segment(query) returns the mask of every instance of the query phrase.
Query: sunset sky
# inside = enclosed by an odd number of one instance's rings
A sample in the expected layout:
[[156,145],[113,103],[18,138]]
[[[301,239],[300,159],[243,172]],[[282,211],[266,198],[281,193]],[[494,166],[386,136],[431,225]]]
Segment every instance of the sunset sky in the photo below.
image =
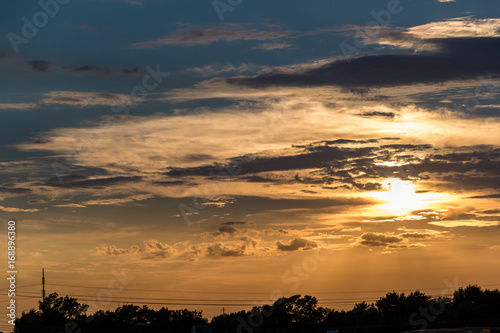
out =
[[[0,214],[6,234],[8,220],[17,221],[18,311],[35,307],[41,293],[41,269],[45,267],[47,291],[71,295],[89,303],[91,297],[104,299],[97,308],[113,308],[124,303],[204,310],[205,317],[248,308],[255,304],[270,303],[281,295],[310,294],[318,297],[321,306],[350,309],[356,301],[377,299],[388,291],[411,291],[419,289],[432,295],[449,294],[456,287],[471,283],[500,288],[500,17],[499,1],[434,0],[294,1],[95,0],[49,1],[48,15],[37,1],[6,1],[0,12],[0,175]],[[119,287],[116,276],[125,274],[126,286]],[[3,281],[1,307],[8,302]]]

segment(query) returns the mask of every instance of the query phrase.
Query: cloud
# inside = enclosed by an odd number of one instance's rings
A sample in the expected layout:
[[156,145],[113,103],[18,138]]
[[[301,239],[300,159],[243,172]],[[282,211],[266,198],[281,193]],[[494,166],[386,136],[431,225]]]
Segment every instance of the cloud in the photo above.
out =
[[87,107],[100,105],[113,106],[121,105],[131,103],[132,97],[120,94],[93,92],[60,91],[54,91],[44,95],[40,103],[45,104],[53,104],[70,105],[78,107]]
[[339,231],[341,232],[352,232],[361,231],[361,228],[359,227],[355,227],[351,228],[344,228]]
[[221,234],[227,233],[228,234],[233,234],[237,232],[237,231],[238,230],[233,227],[226,225],[220,225],[218,229],[218,233]]
[[410,232],[406,233],[400,234],[398,236],[403,238],[418,239],[424,239],[430,237],[430,235],[426,233],[416,232]]
[[13,110],[26,110],[35,108],[39,105],[35,103],[0,103],[0,109]]
[[130,68],[124,68],[120,71],[121,73],[130,74],[135,74],[140,72],[140,69],[137,65],[136,67]]
[[88,64],[79,66],[72,67],[64,66],[59,69],[63,70],[68,71],[76,73],[96,73],[107,76],[118,74],[135,74],[140,73],[140,69],[138,66],[130,68],[123,68],[118,70],[116,69],[99,67],[99,66]]
[[491,194],[483,195],[472,196],[471,198],[483,199],[486,198],[500,198],[500,193],[495,193]]
[[257,73],[262,71],[269,70],[269,66],[265,66],[250,64],[232,65],[234,64],[214,64],[210,65],[206,65],[199,67],[190,68],[183,70],[183,72],[192,75],[207,77],[223,74],[230,73],[240,74],[245,73]]
[[239,225],[244,225],[248,223],[245,221],[228,221],[227,222],[223,222],[220,224],[226,226]]
[[278,42],[274,43],[265,43],[259,44],[251,49],[252,50],[262,50],[269,51],[281,49],[287,49],[292,47],[295,45],[285,42]]
[[487,227],[498,226],[500,223],[495,221],[490,221],[470,220],[441,220],[443,221],[439,221],[429,222],[429,224],[447,228],[470,227],[474,227],[478,228]]
[[120,206],[134,202],[146,200],[154,197],[154,195],[150,194],[137,194],[135,195],[131,195],[126,197],[118,198],[111,198],[107,199],[103,198],[99,199],[85,201],[84,200],[80,206],[84,206],[83,207],[87,206],[96,205],[102,205],[106,206],[111,205],[122,205]]
[[[418,247],[425,247],[434,242],[440,240],[449,240],[450,236],[447,231],[438,231],[430,229],[406,229],[404,226],[397,229],[401,232],[397,234],[387,232],[383,233],[379,232],[365,232],[359,237],[356,242],[350,245],[366,247],[381,248],[385,250],[398,249],[408,249]],[[425,244],[420,242],[426,240]]]
[[28,188],[22,188],[10,187],[0,186],[0,193],[17,194],[22,194],[29,193],[32,191]]
[[216,243],[207,247],[207,254],[210,256],[233,257],[237,257],[246,255],[245,254],[247,249],[247,245],[246,244],[242,244],[237,246],[225,246],[220,243]]
[[50,66],[50,62],[49,62],[45,60],[33,60],[28,62],[29,66],[33,69],[40,72],[47,72]]
[[500,38],[492,37],[483,37],[479,38],[457,38],[437,39],[433,40],[440,50],[430,54],[416,54],[410,55],[402,54],[370,55],[361,56],[350,60],[336,60],[318,68],[292,73],[273,73],[263,74],[253,77],[226,78],[215,80],[230,84],[262,89],[270,87],[290,87],[337,86],[346,88],[363,87],[384,87],[425,83],[436,83],[457,80],[475,79],[479,76],[490,75],[500,75],[500,65],[497,60],[500,56],[500,50],[498,46]]
[[406,49],[413,49],[417,51],[436,51],[440,49],[440,41],[447,39],[471,37],[500,37],[500,19],[476,19],[469,17],[460,17],[441,21],[433,22],[408,28],[395,28],[386,26],[382,27],[377,26],[373,27],[351,25],[337,28],[341,33],[361,40],[363,44],[368,45],[372,44],[387,45],[397,48]]
[[374,111],[372,112],[368,112],[360,113],[359,115],[363,117],[379,117],[391,119],[395,118],[395,113],[391,112],[386,112]]
[[137,176],[130,177],[122,176],[102,178],[94,178],[88,179],[84,176],[74,175],[69,176],[71,177],[65,177],[64,181],[59,181],[59,178],[54,177],[46,182],[41,184],[46,186],[68,188],[88,188],[97,189],[134,182],[137,182],[141,180],[141,177]]
[[62,204],[54,205],[54,207],[63,208],[85,208],[86,206],[81,204],[71,203],[69,204]]
[[72,68],[72,70],[77,72],[80,71],[86,72],[88,71],[92,71],[97,69],[97,67],[92,65],[85,65],[83,66]]
[[496,18],[476,19],[469,17],[460,17],[441,21],[433,22],[409,28],[408,28],[407,32],[420,38],[428,39],[441,38],[472,37],[500,37],[500,19]]
[[227,238],[228,236],[232,236],[236,234],[242,234],[239,229],[237,229],[232,226],[240,225],[244,225],[248,224],[246,222],[232,221],[226,221],[228,222],[223,222],[219,224],[217,231],[207,234],[213,237],[223,238]]
[[272,40],[289,36],[294,32],[286,30],[262,30],[245,26],[247,25],[231,24],[224,24],[205,28],[189,28],[177,31],[168,36],[159,38],[154,40],[139,42],[132,44],[131,48],[135,49],[146,48],[156,48],[171,45],[181,45],[188,46],[209,44],[220,41],[230,42],[237,40]]
[[[135,74],[140,73],[140,68],[137,66],[129,68],[116,69],[112,68],[106,68],[91,64],[85,64],[70,66],[65,65],[61,66],[54,63],[48,60],[42,59],[36,59],[27,62],[28,67],[33,70],[37,71],[41,73],[45,73],[54,72],[55,70],[60,71],[78,73],[96,73],[107,76],[118,74]],[[90,29],[91,28],[85,25],[81,25],[80,28]]]
[[280,242],[281,241],[276,242],[277,248],[282,251],[296,251],[301,249],[304,250],[310,250],[319,246],[316,242],[304,239],[299,238],[295,238],[288,244],[284,244]]
[[102,245],[98,248],[98,252],[101,254],[112,255],[125,255],[134,254],[139,252],[139,247],[135,245],[133,245],[129,248],[123,249],[117,248],[116,246],[112,246]]
[[375,247],[388,246],[388,245],[400,243],[402,239],[396,236],[379,233],[367,232],[369,233],[364,233],[360,238],[360,239],[359,243],[362,245],[371,247]]
[[0,206],[0,210],[6,212],[36,212],[40,210],[38,209],[23,209],[19,208],[11,207]]
[[154,239],[144,241],[142,247],[136,245],[132,245],[127,248],[119,248],[114,245],[108,245],[102,244],[96,248],[94,255],[103,256],[109,255],[114,256],[138,256],[140,260],[165,259],[177,259],[177,257],[181,256],[183,251],[186,251],[186,243],[176,243],[172,245],[166,244]]
[[136,257],[140,260],[171,260],[192,261],[200,258],[219,257],[240,257],[250,255],[258,254],[257,242],[249,238],[245,238],[238,242],[228,242],[224,244],[220,242],[212,243],[207,243],[193,244],[189,241],[167,244],[161,242],[155,239],[144,241],[142,246],[132,245],[127,248],[120,248],[114,245],[108,245],[102,244],[97,248],[93,255],[102,256],[121,256]]
[[[412,182],[421,189],[439,192],[459,192],[463,186],[493,186],[498,183],[497,167],[500,155],[497,147],[499,136],[495,119],[461,119],[450,114],[408,106],[388,107],[383,106],[355,108],[326,105],[321,101],[310,101],[307,96],[296,96],[289,99],[266,101],[254,109],[241,106],[242,112],[234,112],[236,106],[230,105],[231,112],[207,110],[197,110],[184,115],[159,115],[144,117],[130,117],[125,121],[116,121],[112,127],[96,126],[54,129],[29,142],[16,146],[25,151],[35,151],[59,157],[62,162],[67,155],[78,161],[79,167],[100,172],[93,178],[142,177],[136,181],[115,185],[109,184],[110,191],[120,191],[120,186],[131,184],[138,193],[146,193],[161,197],[185,198],[195,196],[198,191],[205,192],[204,188],[217,188],[217,195],[208,198],[212,202],[218,198],[254,197],[283,198],[288,200],[272,202],[279,209],[336,207],[342,209],[374,205],[378,201],[361,192],[383,191],[382,183],[385,178],[397,178]],[[60,186],[57,180],[44,185],[47,179],[33,180],[28,187],[39,192],[43,190],[40,186],[51,186],[60,196],[64,193],[93,191],[85,179],[69,179],[63,178],[69,184]],[[96,131],[103,134],[92,148],[72,155],[69,149],[81,145],[81,139]],[[360,112],[392,112],[398,116],[388,122],[382,117],[358,117]],[[437,128],[443,131],[437,145],[423,143],[435,141],[436,135],[432,130]],[[488,142],[493,146],[474,146],[474,144]],[[482,128],[479,132],[466,131],[472,127]],[[53,158],[47,164],[50,173]],[[383,139],[397,136],[401,140]],[[112,196],[107,193],[104,199],[108,200]]]

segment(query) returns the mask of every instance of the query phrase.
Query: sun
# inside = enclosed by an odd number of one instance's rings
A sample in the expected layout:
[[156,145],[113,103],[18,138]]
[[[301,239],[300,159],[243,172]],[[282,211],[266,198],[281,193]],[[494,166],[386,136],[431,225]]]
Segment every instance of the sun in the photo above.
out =
[[372,214],[386,214],[405,215],[413,211],[432,209],[440,209],[447,203],[457,199],[456,197],[447,193],[436,192],[425,190],[409,181],[396,178],[392,178],[382,181],[383,191],[367,193],[367,196],[378,199],[381,203],[371,207],[370,210]]
[[385,191],[375,193],[374,196],[379,199],[385,202],[380,208],[387,211],[396,212],[403,212],[411,210],[415,210],[423,207],[426,204],[423,202],[424,198],[416,192],[416,186],[410,181],[405,181],[398,179],[387,179],[382,183]]

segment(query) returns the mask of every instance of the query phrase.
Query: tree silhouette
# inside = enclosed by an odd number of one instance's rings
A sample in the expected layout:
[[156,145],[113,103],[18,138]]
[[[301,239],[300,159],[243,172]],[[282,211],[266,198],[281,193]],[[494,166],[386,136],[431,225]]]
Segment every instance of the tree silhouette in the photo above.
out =
[[[239,333],[243,332],[262,333],[303,333],[323,333],[327,330],[338,329],[343,333],[359,332],[382,333],[395,333],[419,328],[410,325],[410,316],[428,311],[439,302],[440,313],[433,313],[433,319],[427,322],[429,327],[492,326],[500,326],[500,290],[484,290],[477,286],[469,285],[454,292],[453,299],[441,298],[433,298],[417,290],[409,294],[393,292],[389,292],[374,303],[360,302],[348,311],[318,307],[318,300],[314,297],[297,295],[281,298],[270,304],[255,307],[250,311],[243,311],[215,316],[209,324],[214,333]],[[130,304],[119,306],[113,311],[100,310],[88,317],[86,313],[88,306],[69,296],[59,297],[56,292],[46,298],[44,303],[39,302],[39,310],[32,309],[23,313],[15,322],[15,333],[54,333],[65,332],[65,326],[69,323],[76,324],[70,332],[75,333],[113,333],[163,332],[170,333],[189,332],[193,326],[208,326],[208,320],[202,317],[202,311],[180,310],[170,310],[164,307],[158,310],[151,309],[145,305],[141,306]]]
[[70,296],[59,297],[57,293],[53,293],[46,297],[44,301],[39,301],[39,310],[32,309],[27,313],[23,312],[22,316],[15,321],[15,332],[21,333],[25,332],[42,331],[50,331],[59,332],[65,330],[65,325],[71,321],[82,321],[85,316],[85,312],[88,308],[88,305],[79,303],[76,298],[68,297]]

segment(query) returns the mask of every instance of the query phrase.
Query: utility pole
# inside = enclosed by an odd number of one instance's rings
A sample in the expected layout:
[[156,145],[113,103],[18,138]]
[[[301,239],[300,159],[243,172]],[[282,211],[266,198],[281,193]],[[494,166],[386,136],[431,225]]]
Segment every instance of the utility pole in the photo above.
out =
[[44,272],[44,268],[42,268],[42,310],[45,310],[45,281]]
[[225,313],[225,308],[223,306],[222,311],[224,315]]

